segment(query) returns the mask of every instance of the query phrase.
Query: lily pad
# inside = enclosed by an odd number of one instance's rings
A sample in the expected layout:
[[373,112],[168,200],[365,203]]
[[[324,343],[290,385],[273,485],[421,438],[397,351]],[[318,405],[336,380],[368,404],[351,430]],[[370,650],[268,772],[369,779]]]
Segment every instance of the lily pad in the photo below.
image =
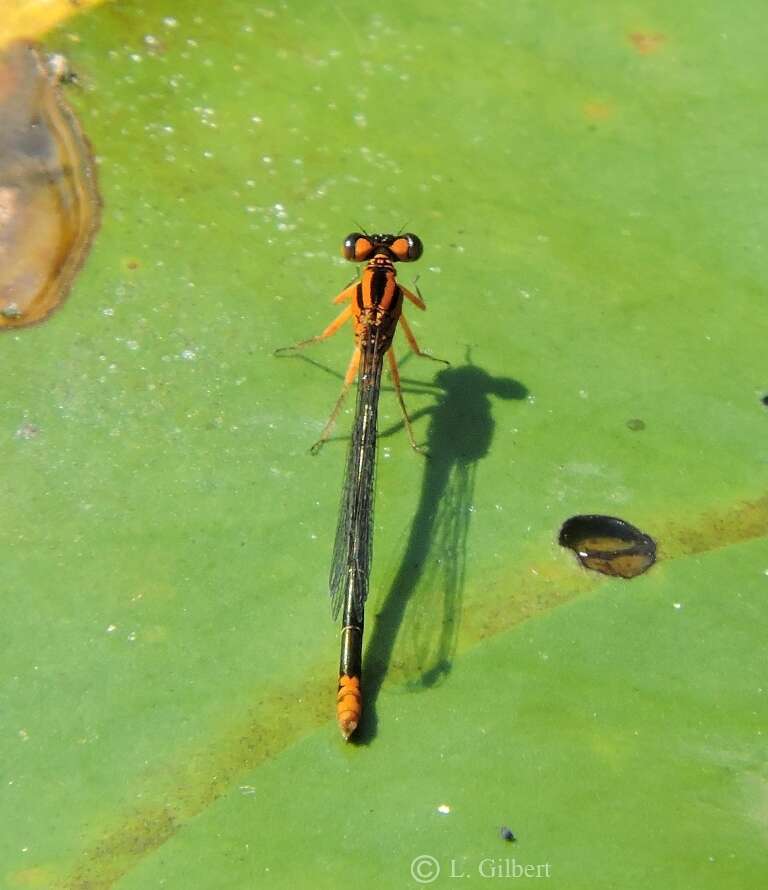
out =
[[[491,867],[548,866],[548,888],[758,887],[766,856],[765,681],[766,378],[763,334],[765,168],[761,116],[764,55],[756,6],[569,4],[418,5],[186,3],[129,0],[87,12],[48,36],[45,46],[68,57],[80,84],[67,92],[97,155],[105,215],[92,252],[65,305],[44,323],[2,336],[4,611],[2,656],[5,787],[0,861],[8,887],[139,888],[413,886],[434,874],[433,886],[486,886]],[[336,397],[352,338],[342,333],[304,358],[277,359],[273,350],[323,330],[352,271],[338,252],[351,231],[396,231],[405,224],[425,242],[418,280],[429,311],[408,316],[421,345],[453,364],[436,375],[432,363],[404,360],[405,396],[432,460],[412,454],[392,392],[383,393],[373,576],[367,616],[366,718],[359,744],[342,743],[334,719],[338,630],[328,618],[326,583],[350,415],[319,457],[308,454]],[[569,515],[622,515],[653,534],[660,550],[654,569],[630,582],[586,572],[556,540]]]

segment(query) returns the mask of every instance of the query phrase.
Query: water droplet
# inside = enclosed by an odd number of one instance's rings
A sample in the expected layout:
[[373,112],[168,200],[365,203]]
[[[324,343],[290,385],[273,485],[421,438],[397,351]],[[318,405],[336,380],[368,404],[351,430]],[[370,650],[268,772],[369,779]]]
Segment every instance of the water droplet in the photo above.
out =
[[651,537],[622,519],[600,515],[580,515],[569,518],[562,526],[559,536],[559,545],[573,549],[583,567],[608,575],[630,579],[646,571],[656,561],[656,543]]
[[58,80],[50,73],[37,49],[27,42],[14,42],[0,56],[0,257],[0,328],[23,326],[44,319],[64,298],[90,249],[91,241],[99,221],[100,207],[93,157],[79,124],[63,97]]

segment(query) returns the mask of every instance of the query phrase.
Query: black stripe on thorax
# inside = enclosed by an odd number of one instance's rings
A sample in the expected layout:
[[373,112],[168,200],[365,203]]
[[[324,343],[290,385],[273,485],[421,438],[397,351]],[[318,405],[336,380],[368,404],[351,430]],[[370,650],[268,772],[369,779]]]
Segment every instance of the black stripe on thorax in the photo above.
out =
[[385,269],[374,269],[371,280],[371,299],[373,306],[378,306],[381,302],[384,296],[390,275]]

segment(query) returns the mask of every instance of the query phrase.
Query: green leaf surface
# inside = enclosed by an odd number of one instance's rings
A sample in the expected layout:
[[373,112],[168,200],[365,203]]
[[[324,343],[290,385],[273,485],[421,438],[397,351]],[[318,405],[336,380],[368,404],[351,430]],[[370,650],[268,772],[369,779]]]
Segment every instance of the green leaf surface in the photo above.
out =
[[[506,885],[517,877],[556,888],[747,888],[764,882],[768,825],[765,682],[768,468],[764,237],[768,191],[761,12],[754,3],[478,3],[454,8],[441,3],[197,3],[128,0],[91,11],[50,36],[47,47],[67,54],[83,88],[68,90],[99,160],[105,217],[90,257],[65,305],[43,324],[0,337],[5,621],[2,628],[3,799],[0,882],[9,887],[97,888],[416,887],[436,861],[435,887]],[[417,359],[403,361],[407,402],[432,459],[411,453],[392,392],[383,392],[373,579],[367,619],[367,717],[356,745],[342,743],[333,716],[338,629],[328,618],[325,591],[350,414],[318,458],[308,454],[334,402],[352,345],[346,332],[299,358],[277,359],[272,350],[320,332],[335,314],[330,302],[355,274],[337,255],[343,236],[356,229],[396,230],[405,225],[425,241],[424,259],[399,273],[409,287],[416,272],[429,312],[408,314],[421,346],[453,363],[446,372]],[[631,582],[589,574],[557,542],[558,527],[573,513],[620,515],[657,539],[660,562]]]

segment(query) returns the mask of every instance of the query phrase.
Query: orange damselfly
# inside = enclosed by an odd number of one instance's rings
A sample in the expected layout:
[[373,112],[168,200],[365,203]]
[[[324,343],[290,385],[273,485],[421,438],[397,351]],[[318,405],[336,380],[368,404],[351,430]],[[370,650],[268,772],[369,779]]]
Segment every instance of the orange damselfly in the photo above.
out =
[[397,362],[390,348],[399,323],[411,349],[419,356],[441,361],[421,351],[403,313],[403,301],[407,300],[421,310],[426,308],[423,299],[398,283],[394,263],[417,261],[424,251],[421,240],[414,234],[369,234],[354,232],[344,240],[342,254],[349,262],[368,262],[361,276],[341,292],[332,302],[349,304],[321,334],[277,351],[283,352],[302,348],[329,338],[349,320],[353,323],[355,347],[345,375],[341,393],[319,439],[310,450],[316,455],[330,435],[349,389],[356,378],[358,385],[355,418],[348,453],[329,580],[332,615],[335,621],[342,613],[341,650],[337,699],[337,720],[343,736],[347,740],[359,724],[362,712],[362,650],[365,604],[368,593],[371,560],[378,401],[385,354],[388,361],[391,379],[403,414],[405,428],[413,448],[419,451],[403,399]]

